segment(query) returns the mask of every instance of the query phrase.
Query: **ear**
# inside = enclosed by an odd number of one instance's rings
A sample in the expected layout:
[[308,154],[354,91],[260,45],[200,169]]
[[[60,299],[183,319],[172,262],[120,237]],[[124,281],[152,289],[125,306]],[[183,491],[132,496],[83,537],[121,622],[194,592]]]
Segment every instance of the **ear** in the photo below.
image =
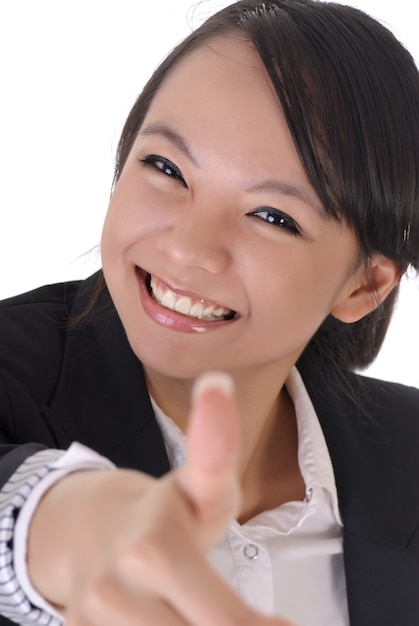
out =
[[356,322],[379,306],[400,280],[400,271],[393,261],[383,256],[378,256],[373,258],[368,267],[361,269],[350,283],[349,293],[343,296],[331,311],[331,314],[336,318],[345,323],[351,323]]

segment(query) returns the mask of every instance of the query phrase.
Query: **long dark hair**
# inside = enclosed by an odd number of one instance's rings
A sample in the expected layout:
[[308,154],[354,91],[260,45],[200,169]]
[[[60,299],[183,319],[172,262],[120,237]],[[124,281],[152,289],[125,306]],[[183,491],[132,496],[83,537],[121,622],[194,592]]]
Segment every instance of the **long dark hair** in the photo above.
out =
[[[410,266],[419,269],[419,218],[418,214],[419,148],[419,86],[418,73],[412,57],[390,32],[378,22],[357,9],[337,4],[312,0],[239,0],[212,16],[175,48],[153,74],[128,116],[118,145],[115,174],[117,181],[153,98],[169,72],[184,56],[216,35],[229,32],[239,33],[253,44],[260,55],[280,101],[305,171],[331,219],[345,222],[356,232],[360,245],[360,257],[367,267],[372,255],[381,254],[395,262],[402,273]],[[304,367],[322,367],[328,374],[366,366],[375,358],[384,338],[397,294],[397,288],[375,310],[356,323],[345,324],[329,316],[308,345],[300,360]],[[104,284],[102,275],[98,283],[98,292]]]

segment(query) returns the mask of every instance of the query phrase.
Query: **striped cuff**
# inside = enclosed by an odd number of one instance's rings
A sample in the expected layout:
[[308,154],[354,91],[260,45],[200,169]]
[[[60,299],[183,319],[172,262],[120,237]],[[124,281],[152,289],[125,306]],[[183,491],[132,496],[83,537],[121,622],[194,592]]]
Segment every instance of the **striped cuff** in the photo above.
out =
[[115,467],[110,461],[81,444],[73,443],[67,451],[49,449],[40,451],[29,457],[22,463],[0,492],[0,614],[23,626],[38,625],[57,626],[63,623],[63,617],[35,591],[29,580],[26,569],[26,551],[27,535],[32,516],[43,494],[56,482],[69,473],[84,469],[111,469]]
[[23,591],[17,579],[14,568],[13,555],[13,545],[14,531],[17,515],[35,486],[53,469],[53,465],[64,452],[57,450],[43,450],[27,458],[4,486],[0,493],[0,614],[23,626],[35,624],[49,626],[57,626],[63,622],[53,615],[32,605]]

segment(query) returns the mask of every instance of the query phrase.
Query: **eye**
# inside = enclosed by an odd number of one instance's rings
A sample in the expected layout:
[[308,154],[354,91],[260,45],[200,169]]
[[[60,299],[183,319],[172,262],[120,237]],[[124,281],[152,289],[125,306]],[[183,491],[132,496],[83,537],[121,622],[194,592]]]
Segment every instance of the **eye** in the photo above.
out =
[[247,214],[263,220],[269,224],[271,224],[279,228],[287,230],[292,234],[297,235],[301,235],[302,231],[294,219],[287,214],[277,209],[270,207],[260,207]]
[[181,171],[173,162],[166,158],[158,155],[151,154],[139,160],[143,165],[153,167],[164,175],[179,181],[187,188],[187,185]]

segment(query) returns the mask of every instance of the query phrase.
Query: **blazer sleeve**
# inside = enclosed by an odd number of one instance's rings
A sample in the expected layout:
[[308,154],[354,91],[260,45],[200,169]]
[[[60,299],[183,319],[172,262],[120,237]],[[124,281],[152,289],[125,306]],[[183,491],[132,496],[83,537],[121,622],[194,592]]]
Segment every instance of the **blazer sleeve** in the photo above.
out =
[[42,414],[42,405],[47,402],[60,370],[62,343],[62,321],[64,314],[63,286],[52,286],[0,302],[0,626],[13,623],[25,624],[57,624],[61,621],[30,603],[22,589],[14,571],[14,528],[20,512],[32,490],[50,473],[57,458],[62,455]]
[[60,375],[65,339],[65,322],[70,294],[75,292],[77,283],[47,286],[0,302],[0,487],[23,461],[32,454],[44,448],[59,447],[43,415],[42,407],[50,401]]
[[15,526],[20,512],[32,491],[37,487],[54,468],[54,463],[57,459],[57,450],[42,450],[27,457],[14,472],[3,486],[0,492],[0,625],[9,624],[11,620],[16,623],[26,626],[37,624],[50,624],[50,626],[56,626],[62,622],[60,617],[32,604],[22,588],[15,570],[14,548]]

